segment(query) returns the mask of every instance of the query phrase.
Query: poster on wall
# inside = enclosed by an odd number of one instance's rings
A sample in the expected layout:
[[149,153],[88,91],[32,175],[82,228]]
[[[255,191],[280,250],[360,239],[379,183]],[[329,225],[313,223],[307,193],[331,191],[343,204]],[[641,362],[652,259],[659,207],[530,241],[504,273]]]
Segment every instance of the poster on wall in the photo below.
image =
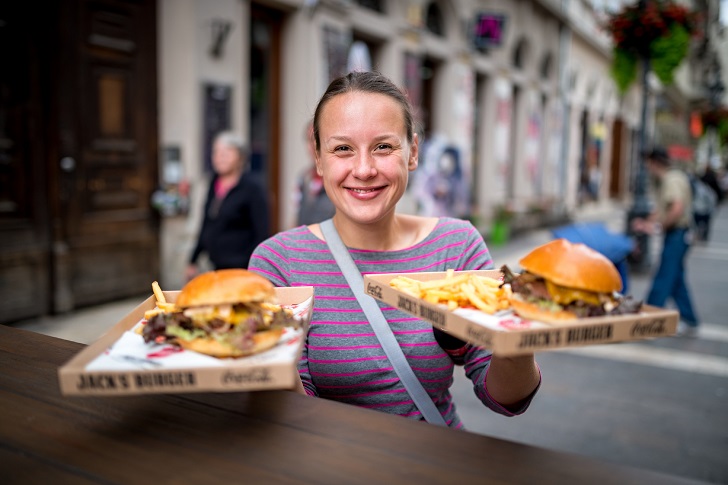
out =
[[218,133],[231,129],[231,109],[232,87],[228,85],[209,83],[203,84],[203,151],[201,159],[204,160],[204,171],[208,173],[212,172],[212,162],[211,158],[212,146],[215,137]]
[[327,85],[334,79],[348,73],[348,66],[349,48],[351,44],[351,33],[340,30],[332,26],[328,25],[323,27],[324,56],[326,73]]

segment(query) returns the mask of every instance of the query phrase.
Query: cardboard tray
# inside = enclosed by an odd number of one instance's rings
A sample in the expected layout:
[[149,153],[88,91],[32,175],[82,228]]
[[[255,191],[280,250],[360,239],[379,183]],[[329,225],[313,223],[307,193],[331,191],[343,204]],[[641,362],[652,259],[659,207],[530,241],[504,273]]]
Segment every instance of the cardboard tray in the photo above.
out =
[[[220,359],[177,348],[169,344],[144,343],[142,337],[132,330],[143,320],[145,311],[155,308],[156,300],[152,295],[134,309],[97,341],[80,352],[58,370],[60,389],[63,395],[103,395],[246,391],[276,389],[292,389],[300,383],[296,366],[301,354],[313,308],[313,287],[275,288],[280,305],[295,307],[294,313],[301,319],[301,329],[288,329],[275,347],[259,354],[235,359]],[[165,291],[165,296],[168,302],[174,302],[179,292]]]
[[[672,335],[676,333],[679,317],[678,312],[645,305],[638,314],[586,318],[555,324],[525,320],[520,318],[509,309],[490,315],[475,309],[457,309],[451,312],[443,305],[430,303],[391,287],[388,282],[399,275],[423,281],[444,278],[447,272],[426,272],[424,273],[372,274],[364,276],[364,285],[366,293],[403,311],[421,318],[434,326],[470,343],[490,349],[494,353],[506,356],[531,353],[538,351],[635,340]],[[498,269],[467,272],[502,280],[502,274]]]

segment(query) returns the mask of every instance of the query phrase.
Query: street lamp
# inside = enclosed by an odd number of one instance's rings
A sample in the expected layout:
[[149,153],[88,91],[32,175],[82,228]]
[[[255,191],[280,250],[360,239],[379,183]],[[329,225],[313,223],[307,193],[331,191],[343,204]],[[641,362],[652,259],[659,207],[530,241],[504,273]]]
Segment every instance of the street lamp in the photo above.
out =
[[[725,90],[725,86],[722,80],[721,71],[721,67],[716,58],[715,60],[714,58],[710,71],[707,84],[708,97],[710,108],[708,108],[714,112],[718,112],[722,104],[722,100]],[[708,167],[713,163],[714,147],[716,140],[715,132],[716,130],[714,125],[709,127],[710,133],[708,143]]]
[[[647,106],[649,94],[648,76],[650,68],[649,44],[638,50],[642,68],[641,77],[642,99],[637,158],[638,162],[633,194],[632,207],[628,210],[626,233],[635,238],[637,250],[630,256],[630,261],[636,270],[646,270],[649,266],[649,235],[642,232],[635,233],[632,229],[632,220],[639,218],[645,218],[651,213],[651,206],[648,196],[648,176],[646,166],[645,154],[647,146],[646,141]],[[637,7],[643,10],[646,6],[647,0],[640,0]]]

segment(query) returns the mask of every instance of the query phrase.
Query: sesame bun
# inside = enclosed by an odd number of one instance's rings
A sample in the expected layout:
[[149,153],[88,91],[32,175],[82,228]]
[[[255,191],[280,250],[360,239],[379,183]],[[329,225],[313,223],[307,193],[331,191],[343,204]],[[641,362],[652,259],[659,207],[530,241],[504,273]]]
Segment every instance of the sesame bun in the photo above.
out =
[[619,292],[622,288],[622,280],[614,264],[605,256],[581,243],[572,243],[565,239],[557,239],[536,248],[519,261],[522,268],[534,274],[561,286],[599,293]]
[[524,301],[514,295],[510,300],[511,308],[521,317],[526,320],[531,320],[549,323],[559,323],[577,318],[576,314],[565,310],[555,311],[542,308],[536,304]]
[[242,303],[259,303],[263,302],[276,303],[275,289],[271,282],[259,275],[250,271],[242,269],[224,269],[200,274],[188,282],[181,290],[176,301],[176,305],[181,308],[197,306]]
[[253,336],[253,345],[250,349],[242,350],[224,341],[209,337],[197,338],[190,340],[177,339],[176,342],[182,348],[219,358],[233,358],[246,356],[262,352],[271,348],[277,344],[283,332],[282,328],[256,332]]

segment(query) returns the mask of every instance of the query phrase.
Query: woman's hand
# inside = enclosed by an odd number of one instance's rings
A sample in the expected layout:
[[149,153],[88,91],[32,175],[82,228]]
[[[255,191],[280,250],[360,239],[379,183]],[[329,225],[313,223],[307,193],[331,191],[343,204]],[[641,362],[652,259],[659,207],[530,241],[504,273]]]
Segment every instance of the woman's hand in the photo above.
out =
[[539,384],[541,378],[534,354],[527,354],[519,356],[505,357],[493,354],[486,379],[486,387],[490,396],[500,404],[506,407],[519,403],[532,394]]

